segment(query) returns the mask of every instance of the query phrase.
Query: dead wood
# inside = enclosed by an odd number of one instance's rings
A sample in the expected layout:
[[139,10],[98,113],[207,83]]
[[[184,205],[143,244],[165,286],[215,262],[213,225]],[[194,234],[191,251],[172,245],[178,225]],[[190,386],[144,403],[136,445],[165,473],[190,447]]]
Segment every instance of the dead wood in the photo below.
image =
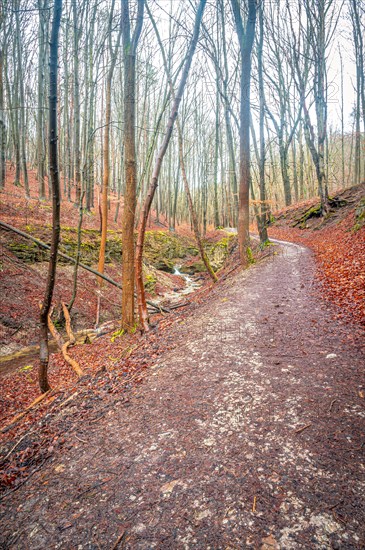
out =
[[3,433],[7,432],[10,428],[11,427],[25,416],[29,411],[35,407],[47,397],[49,397],[51,390],[48,390],[48,391],[44,393],[39,396],[28,406],[20,413],[13,418],[10,423],[5,426],[1,431],[1,433]]
[[[11,231],[33,242],[39,246],[49,251],[51,247],[42,241],[12,226],[4,222],[0,221],[0,227],[8,231]],[[122,285],[118,283],[109,277],[86,265],[79,262],[78,266],[83,269],[101,278],[110,284],[122,290]],[[147,299],[146,303],[157,310],[161,310],[166,313],[170,313],[169,309],[160,306],[148,300]],[[57,255],[73,263],[76,263],[76,259],[63,253],[58,250]]]
[[75,344],[76,340],[72,330],[71,323],[70,315],[68,309],[65,304],[64,302],[61,302],[62,307],[66,323],[66,329],[69,339],[70,346],[71,345]]
[[72,359],[67,352],[69,346],[75,344],[75,338],[72,332],[71,328],[70,317],[66,306],[62,303],[64,310],[64,314],[67,310],[68,319],[65,314],[66,322],[66,329],[68,333],[70,340],[64,343],[62,336],[58,332],[54,325],[50,315],[48,315],[48,327],[58,346],[61,351],[63,356],[65,360],[73,369],[79,377],[83,377],[84,373],[76,360]]

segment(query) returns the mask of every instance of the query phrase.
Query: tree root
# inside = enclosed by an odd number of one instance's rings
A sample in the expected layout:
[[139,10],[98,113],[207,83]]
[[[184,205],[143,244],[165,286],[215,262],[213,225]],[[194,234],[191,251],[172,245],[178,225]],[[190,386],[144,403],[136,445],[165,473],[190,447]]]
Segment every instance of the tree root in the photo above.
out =
[[50,331],[52,335],[56,341],[59,348],[65,360],[73,369],[79,377],[83,377],[84,373],[76,360],[72,359],[68,353],[68,348],[73,345],[74,345],[76,340],[71,328],[71,323],[69,313],[64,303],[62,302],[63,311],[65,316],[66,324],[66,330],[70,341],[64,342],[62,336],[58,332],[53,323],[50,315],[48,315],[48,326]]

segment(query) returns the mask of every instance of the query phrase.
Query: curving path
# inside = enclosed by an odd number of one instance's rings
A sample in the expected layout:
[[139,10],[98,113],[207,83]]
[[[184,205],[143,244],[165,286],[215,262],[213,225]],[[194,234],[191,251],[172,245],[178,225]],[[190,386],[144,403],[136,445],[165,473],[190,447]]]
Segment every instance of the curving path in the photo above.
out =
[[22,487],[3,502],[1,548],[38,549],[52,548],[79,549],[243,549],[247,548],[352,549],[365,547],[365,489],[364,446],[365,400],[361,398],[364,357],[351,341],[351,327],[336,323],[313,287],[314,264],[310,251],[285,242],[280,249],[276,245],[271,259],[235,276],[213,291],[209,302],[200,307],[195,314],[172,329],[176,347],[161,358],[128,406],[120,405],[97,423],[90,422],[85,440],[76,440],[62,456],[49,462]]

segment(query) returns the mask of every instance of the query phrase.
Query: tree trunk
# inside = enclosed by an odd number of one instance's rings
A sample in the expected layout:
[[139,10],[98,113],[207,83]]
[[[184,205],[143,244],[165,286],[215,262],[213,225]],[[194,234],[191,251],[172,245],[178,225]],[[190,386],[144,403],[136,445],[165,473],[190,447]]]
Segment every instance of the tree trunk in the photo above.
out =
[[4,54],[3,49],[0,49],[0,189],[3,189],[5,185],[6,173],[6,153],[5,155],[6,147],[6,128],[4,106],[4,97],[3,74],[3,64]]
[[[108,205],[108,199],[110,172],[110,165],[109,161],[110,151],[110,133],[111,111],[111,102],[112,80],[118,52],[122,27],[120,24],[120,29],[114,51],[112,45],[111,38],[114,1],[111,10],[111,14],[109,20],[109,35],[110,67],[107,75],[105,105],[105,125],[104,132],[103,155],[103,161],[104,165],[103,174],[102,199],[101,210],[101,236],[99,256],[98,269],[100,273],[104,272],[107,235]],[[98,313],[100,310],[100,292],[98,295]],[[102,287],[102,279],[98,279],[98,283],[100,290]],[[97,317],[96,324],[97,326],[100,320]]]
[[80,153],[80,108],[79,75],[79,35],[80,34],[78,16],[78,9],[76,0],[72,0],[73,18],[73,22],[74,26],[73,31],[73,67],[74,89],[73,87],[74,95],[73,97],[74,105],[74,176],[76,191],[75,203],[78,205],[81,197],[81,171],[80,164],[81,166]]
[[129,0],[122,0],[122,33],[124,57],[124,153],[125,187],[122,232],[123,251],[122,256],[122,323],[125,330],[132,330],[135,326],[135,317],[134,288],[135,280],[134,262],[135,258],[134,239],[134,233],[136,202],[137,170],[135,132],[136,72],[136,51],[143,23],[144,0],[138,0],[138,7],[137,22],[131,40],[130,25]]
[[266,197],[265,174],[265,163],[266,159],[264,122],[265,112],[264,80],[263,77],[263,53],[264,31],[264,24],[263,3],[260,1],[259,8],[259,37],[257,54],[258,62],[259,97],[259,140],[260,144],[259,173],[260,206],[259,226],[258,229],[261,243],[268,241],[267,222],[267,208]]
[[249,194],[251,178],[250,161],[250,95],[251,73],[251,55],[255,33],[256,15],[256,0],[249,0],[249,11],[245,30],[244,32],[238,0],[231,0],[236,26],[237,33],[240,45],[241,69],[240,94],[240,170],[239,193],[238,236],[239,249],[241,261],[245,266],[248,261],[250,239],[249,234]]
[[141,213],[136,250],[136,282],[138,301],[139,318],[142,330],[148,330],[148,315],[146,303],[143,279],[142,263],[144,242],[146,227],[151,206],[157,186],[163,158],[165,154],[172,134],[174,123],[175,122],[192,61],[199,35],[200,25],[206,2],[206,0],[200,0],[197,11],[193,36],[187,53],[183,70],[178,90],[176,94],[168,121],[163,141],[157,156],[148,191]]
[[17,67],[19,82],[19,100],[20,104],[19,115],[20,142],[21,154],[21,163],[22,167],[25,195],[28,199],[30,195],[28,176],[26,150],[26,136],[25,113],[26,107],[25,103],[24,82],[25,75],[23,69],[23,59],[20,28],[19,15],[19,8],[16,11],[16,24],[17,34],[16,38],[17,50]]
[[[43,129],[44,121],[44,96],[45,78],[44,73],[46,65],[47,33],[46,27],[47,21],[47,10],[48,0],[38,0],[39,23],[38,36],[38,78],[37,107],[38,107],[36,120],[37,148],[36,159],[37,157],[37,174],[39,193],[39,197],[41,200],[45,200],[45,158]],[[68,108],[68,102],[65,101],[65,112]],[[65,69],[67,72],[67,68],[65,64]]]
[[40,315],[40,356],[39,383],[41,392],[49,391],[48,372],[49,353],[48,342],[48,314],[50,310],[53,294],[55,280],[60,230],[60,192],[58,162],[58,149],[57,142],[58,138],[57,123],[57,108],[58,92],[57,88],[58,66],[58,48],[59,32],[62,9],[62,0],[54,0],[54,13],[50,45],[50,84],[49,107],[49,165],[51,179],[52,191],[52,232],[51,249],[45,293]]

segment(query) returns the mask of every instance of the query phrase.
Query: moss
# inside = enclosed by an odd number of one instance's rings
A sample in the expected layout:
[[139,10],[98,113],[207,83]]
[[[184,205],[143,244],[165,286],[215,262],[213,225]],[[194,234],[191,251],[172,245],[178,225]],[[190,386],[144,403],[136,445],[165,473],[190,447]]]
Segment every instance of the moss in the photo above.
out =
[[168,272],[173,273],[175,264],[180,260],[192,255],[197,255],[198,251],[192,240],[188,238],[162,231],[148,231],[145,238],[144,257],[147,263],[157,269]]
[[259,247],[262,250],[269,247],[274,246],[274,242],[273,244],[269,239],[267,239],[263,242],[260,242]]
[[334,197],[329,197],[328,200],[329,205],[333,208],[340,208],[346,206],[348,203],[348,201],[344,199],[340,199],[339,195]]
[[125,334],[125,330],[123,329],[119,329],[113,333],[112,334],[111,338],[111,342],[114,342],[117,338],[121,337]]
[[7,246],[10,251],[19,259],[27,263],[33,263],[41,261],[46,261],[48,252],[38,247],[35,243],[29,243],[19,242],[15,242],[10,242]]
[[234,234],[229,234],[221,239],[217,242],[212,244],[208,242],[204,243],[205,249],[207,253],[209,260],[214,271],[216,271],[223,267],[224,264],[233,247],[236,242],[237,238]]
[[181,273],[190,274],[192,275],[196,273],[201,273],[205,271],[206,271],[205,265],[204,264],[202,260],[197,260],[181,267],[180,269]]
[[144,285],[145,289],[149,292],[154,292],[156,283],[157,283],[157,280],[155,276],[151,274],[147,274],[144,278]]
[[320,217],[322,214],[322,208],[320,203],[319,203],[308,209],[298,218],[295,219],[293,225],[292,223],[292,227],[294,227],[298,226],[302,229],[306,228],[306,223],[310,218],[315,217]]
[[255,260],[251,247],[247,247],[246,251],[248,263],[251,264],[255,263]]
[[360,230],[365,224],[365,197],[363,197],[357,206],[355,213],[355,219],[356,221],[354,226],[353,229],[355,232]]

